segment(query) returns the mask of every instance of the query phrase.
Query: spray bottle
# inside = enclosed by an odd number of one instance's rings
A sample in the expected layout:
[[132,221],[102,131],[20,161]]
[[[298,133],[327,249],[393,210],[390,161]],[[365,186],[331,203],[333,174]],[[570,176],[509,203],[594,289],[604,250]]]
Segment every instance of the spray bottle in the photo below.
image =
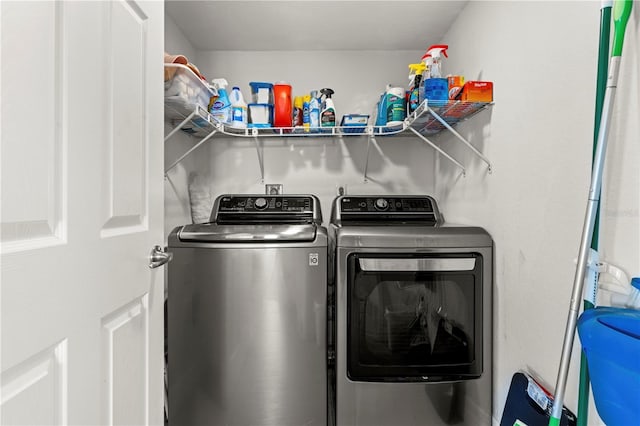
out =
[[424,58],[430,63],[429,67],[428,78],[422,81],[423,88],[420,92],[422,95],[421,103],[425,100],[434,105],[442,105],[448,101],[449,95],[448,78],[442,78],[441,56],[448,57],[447,53],[448,45],[432,45],[427,51]]
[[334,93],[333,89],[328,88],[324,88],[320,90],[321,94],[325,96],[324,100],[322,102],[320,117],[321,127],[334,127],[336,123],[335,112],[335,107],[333,101],[331,97]]
[[422,77],[418,92],[418,100],[420,105],[426,99],[425,92],[425,81],[431,78],[430,71],[433,64],[433,59],[430,53],[425,53],[421,59],[424,69],[422,73]]
[[211,107],[210,113],[215,120],[222,123],[231,123],[231,104],[226,89],[228,85],[227,79],[222,78],[217,79],[213,79],[212,84],[218,93],[218,97]]
[[247,128],[247,105],[244,100],[241,92],[239,87],[233,87],[229,97],[231,104],[231,126],[239,128]]
[[312,132],[317,132],[320,125],[320,102],[318,101],[317,92],[316,90],[310,92],[309,109],[309,126]]
[[433,45],[427,50],[426,54],[431,56],[432,60],[432,64],[430,68],[430,74],[429,78],[442,78],[441,60],[442,54],[446,58],[448,58],[447,51],[449,45]]
[[408,93],[409,91],[409,97],[407,105],[408,110],[408,114],[409,114],[416,110],[420,103],[419,95],[422,77],[422,73],[425,71],[426,65],[423,63],[419,63],[417,64],[409,64],[408,66],[411,72],[409,76],[410,83]]

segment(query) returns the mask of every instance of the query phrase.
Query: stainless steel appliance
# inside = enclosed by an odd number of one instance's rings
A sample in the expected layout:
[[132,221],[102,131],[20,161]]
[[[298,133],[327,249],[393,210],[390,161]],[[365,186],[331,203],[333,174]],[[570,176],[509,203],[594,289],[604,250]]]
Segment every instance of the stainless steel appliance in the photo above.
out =
[[334,294],[335,316],[330,316],[332,335],[330,342],[331,354],[335,353],[335,383],[331,387],[338,426],[349,425],[461,425],[478,426],[491,424],[492,398],[492,239],[483,228],[445,225],[434,199],[426,196],[341,196],[334,201],[329,229],[335,257],[335,277],[329,294]]
[[168,245],[174,257],[168,268],[168,350],[169,424],[176,425],[327,425],[326,313],[327,305],[327,230],[323,227],[319,199],[309,195],[223,195],[215,201],[210,223],[178,227],[170,235]]

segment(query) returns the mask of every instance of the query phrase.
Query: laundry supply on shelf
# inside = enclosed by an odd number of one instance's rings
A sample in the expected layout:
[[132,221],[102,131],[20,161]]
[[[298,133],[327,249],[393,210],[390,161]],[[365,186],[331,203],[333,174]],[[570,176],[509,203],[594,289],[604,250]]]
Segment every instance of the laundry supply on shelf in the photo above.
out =
[[320,103],[318,99],[317,91],[313,90],[310,94],[309,105],[309,126],[312,132],[318,132],[320,125]]
[[420,105],[419,94],[419,90],[422,79],[422,74],[427,66],[423,63],[416,64],[409,64],[408,66],[410,70],[409,80],[410,80],[408,92],[409,94],[407,102],[407,112],[412,113]]
[[291,98],[292,86],[283,82],[279,82],[273,85],[274,97],[274,119],[273,123],[274,127],[292,127],[293,113],[292,96]]
[[228,83],[226,79],[222,78],[218,78],[211,81],[218,93],[218,96],[212,104],[210,108],[210,113],[214,119],[221,123],[231,123],[231,104],[226,89]]
[[320,91],[324,98],[322,102],[320,115],[321,127],[335,127],[336,122],[335,107],[333,101],[331,97],[334,93],[333,89],[328,88],[324,88],[320,90]]
[[247,105],[239,88],[240,87],[234,86],[230,95],[231,109],[231,126],[238,128],[246,128],[248,123]]

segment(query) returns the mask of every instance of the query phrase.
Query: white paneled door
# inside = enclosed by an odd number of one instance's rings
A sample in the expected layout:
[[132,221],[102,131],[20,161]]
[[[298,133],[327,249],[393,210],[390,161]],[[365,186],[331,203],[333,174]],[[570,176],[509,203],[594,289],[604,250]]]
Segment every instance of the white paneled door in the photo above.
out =
[[162,57],[164,10],[162,1],[0,1],[1,37],[1,289],[1,364],[0,425],[130,425],[163,424],[163,330],[164,268],[148,269],[150,248],[163,241]]

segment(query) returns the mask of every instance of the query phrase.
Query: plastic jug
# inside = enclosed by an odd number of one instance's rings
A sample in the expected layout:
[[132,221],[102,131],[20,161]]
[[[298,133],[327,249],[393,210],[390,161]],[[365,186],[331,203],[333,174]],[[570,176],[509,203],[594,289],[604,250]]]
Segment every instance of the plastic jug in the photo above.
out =
[[229,99],[231,103],[231,126],[238,128],[247,128],[247,105],[244,100],[243,96],[238,86],[233,88],[229,96]]
[[292,86],[283,82],[274,83],[273,89],[274,95],[274,127],[292,127],[292,119],[293,115],[292,102]]

